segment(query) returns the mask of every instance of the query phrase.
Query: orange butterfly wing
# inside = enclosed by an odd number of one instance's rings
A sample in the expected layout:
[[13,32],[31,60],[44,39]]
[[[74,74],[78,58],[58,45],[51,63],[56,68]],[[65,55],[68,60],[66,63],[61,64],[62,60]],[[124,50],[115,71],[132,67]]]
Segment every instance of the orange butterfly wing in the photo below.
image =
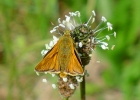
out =
[[79,75],[83,75],[84,74],[82,66],[79,58],[78,59],[78,55],[75,49],[74,50],[74,46],[72,47],[73,49],[71,50],[73,50],[71,55],[69,63],[66,69],[66,72],[70,75],[74,76]]
[[60,42],[58,40],[58,43],[47,53],[42,61],[36,66],[35,71],[40,72],[45,72],[56,73],[60,73],[60,69],[57,61],[58,57],[58,46],[60,45],[56,45]]

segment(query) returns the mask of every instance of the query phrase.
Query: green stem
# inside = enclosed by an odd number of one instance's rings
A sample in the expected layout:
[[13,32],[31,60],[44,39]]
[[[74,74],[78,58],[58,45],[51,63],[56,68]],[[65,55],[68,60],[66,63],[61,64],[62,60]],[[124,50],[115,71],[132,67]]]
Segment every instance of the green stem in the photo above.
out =
[[68,98],[63,98],[63,100],[68,100]]
[[81,96],[81,100],[86,100],[86,96],[85,93],[86,95],[85,88],[85,76],[83,76],[83,80],[80,84],[80,88]]

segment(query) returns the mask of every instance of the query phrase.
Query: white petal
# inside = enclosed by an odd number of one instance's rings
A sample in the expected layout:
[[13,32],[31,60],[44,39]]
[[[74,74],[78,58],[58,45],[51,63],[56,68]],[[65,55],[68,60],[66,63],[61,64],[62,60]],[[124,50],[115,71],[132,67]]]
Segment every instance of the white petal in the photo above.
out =
[[104,42],[101,42],[103,45],[108,46],[108,43]]
[[64,21],[63,19],[62,24],[65,25],[66,23],[65,19]]
[[101,19],[104,23],[105,22],[107,21],[105,17],[103,15]]
[[106,49],[106,46],[105,45],[101,45],[102,49]]
[[107,40],[111,40],[110,39],[109,35],[106,35]]
[[58,38],[57,37],[53,35],[53,39],[54,41],[58,41]]
[[53,78],[55,75],[55,74],[51,74]]
[[52,84],[52,86],[55,90],[56,89],[56,85],[54,84]]
[[78,82],[82,82],[83,81],[83,77],[77,76],[76,75],[76,79]]
[[39,73],[37,72],[36,73],[39,77]]
[[53,41],[50,41],[49,46],[51,47],[55,46],[54,45]]
[[66,82],[67,82],[68,79],[67,78],[63,78],[63,81]]
[[116,39],[116,32],[114,32],[114,36]]
[[70,16],[72,16],[72,12],[69,12]]
[[69,22],[70,21],[70,17],[66,15],[65,14],[66,20],[66,22]]
[[56,29],[54,29],[49,32],[52,33],[56,31]]
[[79,42],[79,47],[82,47],[82,42]]
[[80,13],[81,12],[77,11],[74,13],[77,14],[78,17],[80,17]]
[[46,55],[48,51],[49,50],[44,50],[44,55]]
[[94,10],[92,12],[95,17],[96,15],[96,14]]
[[42,82],[47,83],[47,80],[45,79],[43,79]]
[[104,50],[108,49],[108,47],[104,45],[101,45],[102,49],[104,49]]
[[79,79],[80,77],[81,76],[76,76],[76,79]]
[[50,51],[51,47],[47,44],[45,44],[46,49],[49,49]]
[[91,23],[93,23],[95,20],[95,18],[93,18]]
[[61,23],[61,21],[59,17],[58,19],[58,23]]
[[58,25],[62,27],[65,28],[65,25],[61,24]]
[[71,89],[75,89],[74,85],[73,84],[69,84],[69,86]]
[[53,36],[53,44],[55,45],[59,39],[55,36]]
[[56,29],[60,26],[56,26],[52,29]]
[[109,22],[107,22],[107,26],[111,26],[113,25]]
[[77,14],[73,12],[71,12],[70,15],[72,16],[76,16]]
[[65,22],[65,26],[71,30],[73,30],[75,28],[73,24],[69,22]]
[[115,47],[115,45],[112,45],[111,49],[112,51]]
[[42,56],[47,55],[45,54],[49,51],[47,50],[42,50],[41,53]]
[[113,28],[112,29],[112,24],[108,22],[107,23],[108,30],[112,30]]

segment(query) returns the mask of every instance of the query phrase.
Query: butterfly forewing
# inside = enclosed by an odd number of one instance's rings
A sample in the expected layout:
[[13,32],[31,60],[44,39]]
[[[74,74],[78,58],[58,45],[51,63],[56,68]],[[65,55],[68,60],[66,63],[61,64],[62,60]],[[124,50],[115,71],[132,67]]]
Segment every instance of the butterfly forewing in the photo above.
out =
[[46,71],[51,72],[53,72],[56,73],[54,72],[59,73],[60,72],[60,68],[59,68],[57,60],[58,60],[58,45],[57,45],[59,42],[45,55],[45,56],[43,60],[36,66],[35,70],[39,72],[48,72]]

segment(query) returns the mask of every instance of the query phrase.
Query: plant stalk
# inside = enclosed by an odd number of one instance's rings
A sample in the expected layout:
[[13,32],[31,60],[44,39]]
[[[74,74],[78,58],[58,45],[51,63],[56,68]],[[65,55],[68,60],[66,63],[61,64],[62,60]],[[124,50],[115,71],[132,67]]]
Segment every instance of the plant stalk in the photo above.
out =
[[63,100],[68,100],[68,98],[63,98]]
[[80,90],[81,96],[81,100],[86,100],[86,96],[85,87],[86,82],[85,84],[85,74],[83,77],[83,80],[80,84]]

